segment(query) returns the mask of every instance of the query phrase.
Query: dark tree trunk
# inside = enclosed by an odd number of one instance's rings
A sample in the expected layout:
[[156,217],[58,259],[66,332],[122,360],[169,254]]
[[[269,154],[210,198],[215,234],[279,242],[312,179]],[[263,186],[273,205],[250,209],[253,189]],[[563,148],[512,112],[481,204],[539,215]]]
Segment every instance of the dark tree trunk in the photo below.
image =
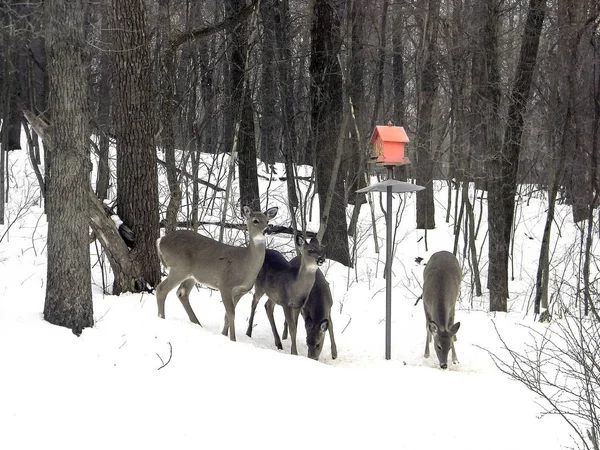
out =
[[[97,119],[99,128],[98,157],[98,164],[96,186],[96,195],[101,199],[107,199],[110,182],[109,151],[110,142],[109,138],[111,119],[110,111],[111,93],[111,78],[110,55],[109,51],[102,51],[100,55],[98,98],[98,117]],[[110,47],[109,17],[108,4],[105,2],[101,11],[102,17],[101,21],[102,25],[101,40],[106,45]]]
[[417,114],[416,157],[415,165],[416,171],[416,183],[427,188],[417,194],[416,216],[418,229],[435,229],[435,212],[433,194],[434,165],[432,144],[433,136],[433,110],[438,85],[437,62],[437,48],[436,43],[439,25],[440,0],[430,0],[427,13],[424,21],[423,36],[419,58],[419,96]]
[[[246,205],[256,210],[260,209],[260,199],[258,186],[257,159],[254,130],[254,116],[250,89],[248,83],[246,70],[248,53],[248,25],[244,22],[230,32],[231,43],[232,41],[230,68],[231,92],[230,101],[235,121],[239,123],[239,130],[237,146],[239,178],[240,201],[242,205]],[[243,9],[245,4],[244,0],[227,0],[226,5],[227,16],[232,16]],[[229,132],[234,133],[234,128]]]
[[158,45],[160,78],[159,83],[160,88],[159,97],[159,114],[161,129],[160,141],[165,155],[166,172],[170,195],[165,218],[166,225],[165,229],[166,233],[173,232],[176,228],[177,216],[181,205],[182,195],[177,174],[177,164],[175,156],[174,118],[175,112],[175,52],[176,48],[172,48],[169,44],[171,33],[169,7],[170,9],[170,0],[159,0],[158,17],[159,26]]
[[492,178],[489,184],[488,211],[494,212],[488,215],[489,241],[489,258],[488,283],[490,290],[490,311],[507,311],[508,287],[508,272],[511,234],[514,221],[515,198],[517,189],[517,176],[523,129],[524,115],[530,94],[531,83],[536,63],[540,36],[545,14],[546,0],[530,0],[521,47],[508,109],[502,152],[498,155],[494,165],[494,170],[500,176]]
[[370,129],[373,130],[380,115],[379,114],[383,102],[384,86],[384,74],[386,54],[386,35],[387,13],[389,4],[389,0],[383,0],[381,16],[381,25],[379,33],[380,34],[377,53],[377,66],[374,83],[374,103],[373,112],[371,120]]
[[46,32],[46,45],[50,86],[50,114],[53,126],[53,138],[49,144],[49,166],[46,174],[48,210],[48,255],[46,295],[44,309],[44,317],[48,322],[71,329],[76,335],[80,335],[84,328],[93,326],[93,312],[88,225],[88,201],[89,177],[91,166],[89,155],[89,136],[87,110],[87,78],[83,52],[86,46],[84,35],[84,1],[47,0],[45,4]]
[[289,206],[293,209],[298,208],[299,202],[294,181],[294,175],[293,164],[298,161],[298,136],[295,124],[295,103],[294,84],[292,78],[292,46],[290,32],[291,25],[288,0],[275,0],[276,6],[273,10],[273,20],[277,45],[275,51],[278,73],[282,115],[283,139],[283,149],[285,161],[287,190]]
[[366,167],[365,144],[362,140],[368,138],[364,120],[365,110],[365,96],[364,79],[365,75],[364,48],[364,22],[361,16],[364,12],[364,0],[355,0],[351,2],[350,19],[350,30],[351,40],[350,45],[348,94],[353,107],[356,123],[349,127],[350,140],[349,145],[349,155],[344,159],[347,159],[345,174],[347,182],[348,198],[348,203],[354,205],[353,217],[350,227],[351,233],[353,236],[361,205],[366,202],[364,194],[357,194],[356,190],[360,189],[366,185],[365,178]]
[[[500,101],[501,97],[498,46],[498,32],[500,25],[500,9],[499,0],[486,0],[479,2],[473,2],[473,10],[470,26],[473,30],[473,38],[471,44],[471,81],[472,87],[469,101],[470,105],[468,145],[467,159],[461,165],[461,173],[465,182],[474,181],[476,188],[486,188],[486,182],[495,177],[499,171],[494,165],[496,161],[493,156],[501,153],[501,144],[502,122],[500,116]],[[502,278],[509,272],[498,273],[495,262],[491,262],[488,271],[488,289],[494,284],[507,286],[507,280]],[[471,221],[475,219],[467,214],[467,220]],[[472,260],[476,249],[471,248]],[[472,235],[469,246],[474,246]],[[490,252],[493,247],[490,243]],[[473,211],[469,207],[468,212]]]
[[[156,128],[154,113],[155,96],[153,90],[149,52],[149,38],[147,34],[145,12],[142,0],[111,0],[114,22],[113,22],[115,50],[113,54],[113,63],[115,132],[117,141],[117,205],[119,216],[135,235],[135,248],[131,249],[132,258],[140,263],[144,285],[135,285],[135,291],[142,291],[156,286],[160,280],[160,270],[155,245],[159,232],[157,173],[155,136]],[[131,286],[120,286],[116,282],[113,290],[115,294],[128,290]]]
[[404,63],[404,51],[403,34],[405,31],[405,27],[400,25],[404,23],[403,19],[404,15],[404,9],[401,2],[395,6],[397,9],[395,15],[395,25],[392,29],[392,57],[393,103],[394,112],[393,116],[395,125],[401,126],[405,126],[405,116],[406,112],[405,97],[405,84],[406,86]]
[[260,88],[261,104],[261,112],[259,116],[260,138],[260,157],[264,163],[271,165],[280,160],[278,153],[279,143],[278,138],[281,134],[279,125],[281,121],[276,114],[277,98],[276,91],[276,68],[275,47],[277,43],[275,30],[276,26],[274,18],[274,2],[268,1],[260,4],[263,27],[263,41],[261,57],[261,84]]
[[[313,4],[313,17],[311,33],[311,58],[310,62],[312,111],[311,116],[311,149],[316,170],[317,188],[319,198],[321,221],[327,223],[323,238],[323,244],[327,246],[327,257],[348,266],[351,266],[347,236],[346,217],[346,201],[344,197],[344,177],[331,173],[334,167],[338,149],[338,137],[342,119],[343,110],[341,69],[337,57],[341,46],[340,27],[340,18],[343,12],[344,1],[315,0]],[[328,217],[324,217],[326,200],[329,193],[333,196]],[[333,175],[337,177],[333,193],[327,192]]]
[[502,144],[501,139],[502,130],[499,110],[501,96],[498,45],[500,21],[500,9],[499,0],[474,1],[471,27],[473,27],[471,81],[472,85],[470,103],[471,112],[470,116],[469,153],[466,160],[465,173],[470,181],[475,181],[478,188],[485,188],[485,179],[492,176],[496,173],[494,156],[500,153]]

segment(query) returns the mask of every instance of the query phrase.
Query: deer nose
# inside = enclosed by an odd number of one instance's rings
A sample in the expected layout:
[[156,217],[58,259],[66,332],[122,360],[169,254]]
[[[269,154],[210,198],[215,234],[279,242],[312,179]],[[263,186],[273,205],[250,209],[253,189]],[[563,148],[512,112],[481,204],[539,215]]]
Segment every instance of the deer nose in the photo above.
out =
[[445,370],[446,368],[447,370],[447,364],[445,363],[443,364],[441,364],[440,367]]
[[316,261],[319,266],[323,264],[325,262],[325,258],[321,256],[317,258],[317,261]]

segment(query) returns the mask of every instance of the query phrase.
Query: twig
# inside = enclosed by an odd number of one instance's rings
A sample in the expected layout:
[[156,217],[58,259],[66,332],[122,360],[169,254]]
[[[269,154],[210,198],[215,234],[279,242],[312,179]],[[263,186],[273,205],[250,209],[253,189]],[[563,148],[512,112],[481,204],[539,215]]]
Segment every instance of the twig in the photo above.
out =
[[349,316],[348,321],[344,328],[342,329],[341,334],[343,334],[346,329],[347,329],[351,322],[352,318],[353,317]]
[[170,352],[169,357],[166,363],[163,360],[159,354],[157,352],[156,354],[160,360],[162,364],[157,370],[160,370],[169,364],[172,358],[172,344],[169,342],[166,343],[169,345]]

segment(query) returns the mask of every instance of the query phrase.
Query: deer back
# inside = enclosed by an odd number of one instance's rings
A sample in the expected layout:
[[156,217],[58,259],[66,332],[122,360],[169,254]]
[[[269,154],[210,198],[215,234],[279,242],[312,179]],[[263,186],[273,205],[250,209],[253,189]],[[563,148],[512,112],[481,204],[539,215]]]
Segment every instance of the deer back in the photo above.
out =
[[451,252],[441,251],[432,255],[424,270],[423,277],[423,302],[426,319],[426,326],[429,334],[433,336],[435,349],[442,368],[446,364],[448,353],[452,345],[461,323],[454,323],[455,304],[459,295],[462,274],[459,262]]
[[163,265],[169,269],[169,273],[174,272],[181,276],[192,277],[199,283],[216,289],[233,288],[250,290],[263,263],[266,243],[264,233],[268,226],[268,220],[275,216],[278,208],[271,208],[264,213],[254,212],[249,208],[245,207],[243,211],[249,235],[249,246],[240,247],[222,243],[189,230],[178,230],[168,234],[158,240],[157,245],[159,256]]
[[455,305],[460,289],[460,285],[462,278],[461,268],[459,263],[455,256],[451,253],[446,251],[441,251],[432,255],[424,270],[423,276],[424,280],[423,289],[423,302],[427,316],[432,320],[434,320],[440,329],[447,330],[452,324],[450,322],[454,314]]

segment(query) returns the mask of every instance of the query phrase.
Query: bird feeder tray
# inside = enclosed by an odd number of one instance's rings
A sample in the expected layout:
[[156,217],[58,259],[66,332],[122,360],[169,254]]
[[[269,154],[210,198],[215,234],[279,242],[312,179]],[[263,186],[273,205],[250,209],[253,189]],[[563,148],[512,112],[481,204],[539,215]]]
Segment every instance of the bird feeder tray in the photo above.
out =
[[401,165],[410,164],[410,160],[405,155],[404,144],[410,141],[403,127],[389,125],[376,126],[373,132],[370,142],[373,146],[372,154],[370,158],[369,162],[381,165]]

